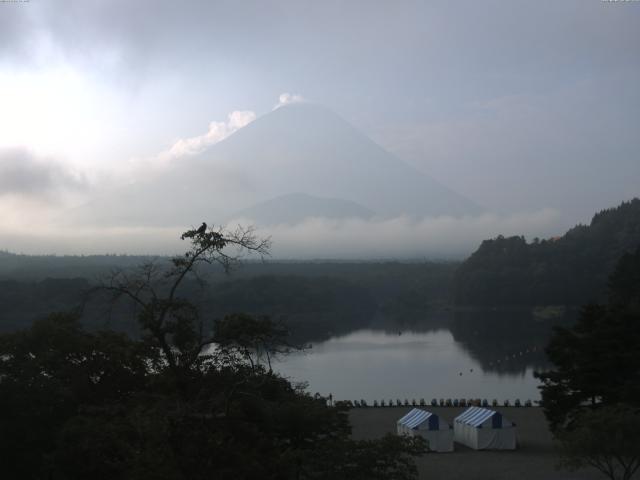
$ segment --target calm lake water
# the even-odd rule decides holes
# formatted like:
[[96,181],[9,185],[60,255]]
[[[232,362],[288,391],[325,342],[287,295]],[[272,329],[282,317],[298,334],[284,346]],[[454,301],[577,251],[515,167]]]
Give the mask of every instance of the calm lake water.
[[514,401],[517,397],[522,401],[539,399],[538,382],[533,375],[534,370],[542,370],[548,366],[543,350],[551,330],[551,325],[532,322],[531,318],[487,321],[462,318],[446,323],[446,327],[431,327],[418,331],[414,329],[361,329],[312,344],[312,348],[304,353],[297,353],[279,361],[277,370],[294,381],[307,381],[310,393],[333,394],[333,398],[347,400],[364,399],[371,403],[373,400],[424,399],[428,402],[433,398],[482,398]]

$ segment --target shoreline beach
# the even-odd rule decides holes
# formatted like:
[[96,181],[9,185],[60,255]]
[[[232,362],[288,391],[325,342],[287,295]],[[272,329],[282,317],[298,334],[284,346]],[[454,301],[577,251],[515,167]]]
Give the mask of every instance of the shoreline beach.
[[[515,451],[476,451],[455,442],[455,451],[451,453],[429,453],[416,459],[420,479],[439,480],[459,479],[470,480],[596,480],[605,478],[602,474],[594,469],[585,469],[574,472],[556,469],[560,459],[541,407],[498,407],[494,408],[516,424],[518,447]],[[354,408],[349,413],[353,439],[372,439],[381,437],[388,433],[395,433],[396,421],[413,407],[397,407],[375,408]],[[434,413],[451,424],[456,416],[466,409],[458,407],[428,407],[419,407]]]

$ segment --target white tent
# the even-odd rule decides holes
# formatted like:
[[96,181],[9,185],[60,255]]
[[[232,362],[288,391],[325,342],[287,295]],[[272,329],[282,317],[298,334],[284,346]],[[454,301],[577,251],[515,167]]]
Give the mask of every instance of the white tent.
[[478,407],[470,407],[454,419],[454,431],[455,441],[477,450],[488,449],[498,449],[500,450],[516,448],[516,431],[515,424],[505,418],[500,412]]
[[439,417],[431,412],[415,408],[397,421],[397,431],[398,435],[421,436],[427,440],[431,451],[440,452],[449,452],[453,451],[453,431],[450,425],[446,421],[442,421]]

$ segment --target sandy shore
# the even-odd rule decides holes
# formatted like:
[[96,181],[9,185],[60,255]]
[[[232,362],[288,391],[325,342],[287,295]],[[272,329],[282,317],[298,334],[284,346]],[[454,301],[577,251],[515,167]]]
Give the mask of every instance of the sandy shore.
[[[517,424],[517,436],[519,448],[514,451],[475,451],[456,443],[454,453],[430,453],[417,459],[421,479],[438,480],[442,479],[487,480],[601,480],[606,477],[592,469],[573,472],[555,469],[558,461],[552,437],[541,409],[534,407],[529,408],[499,407],[495,409]],[[351,410],[350,418],[354,439],[373,439],[395,431],[395,422],[413,407],[394,407],[392,408],[360,408]],[[425,407],[450,423],[465,408]]]

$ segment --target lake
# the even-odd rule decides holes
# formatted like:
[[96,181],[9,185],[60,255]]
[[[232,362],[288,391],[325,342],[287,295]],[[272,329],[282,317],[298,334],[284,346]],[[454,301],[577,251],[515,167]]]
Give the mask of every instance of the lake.
[[490,401],[495,398],[501,403],[506,399],[539,400],[538,382],[533,375],[534,370],[542,370],[549,366],[543,351],[548,340],[552,324],[548,322],[537,322],[529,316],[497,315],[488,320],[486,313],[481,316],[470,314],[459,315],[449,318],[420,322],[409,327],[398,325],[359,329],[311,343],[312,348],[303,353],[297,353],[280,360],[276,369],[293,381],[308,381],[308,391],[325,395],[332,394],[335,399],[342,400],[364,399],[368,402],[393,399],[410,400],[424,398],[428,403],[433,398],[486,398]]

